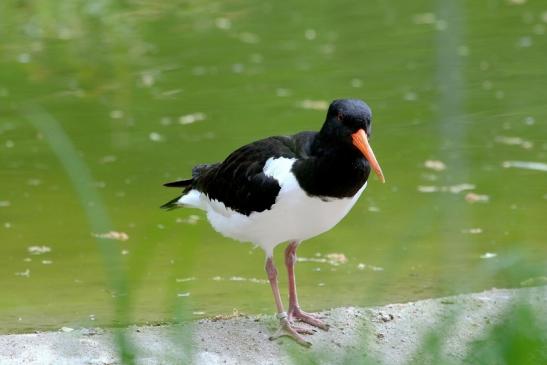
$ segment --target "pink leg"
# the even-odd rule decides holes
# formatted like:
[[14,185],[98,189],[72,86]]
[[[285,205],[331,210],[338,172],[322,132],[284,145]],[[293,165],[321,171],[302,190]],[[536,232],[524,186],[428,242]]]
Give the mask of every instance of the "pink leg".
[[285,263],[288,271],[289,289],[289,306],[288,317],[289,321],[294,318],[324,330],[328,330],[330,326],[300,309],[297,296],[294,268],[296,261],[296,252],[299,242],[297,241],[290,242],[285,251]]
[[267,257],[265,268],[273,293],[277,311],[277,317],[280,321],[281,328],[274,336],[270,337],[270,341],[276,339],[282,336],[288,336],[294,339],[298,343],[307,347],[311,346],[311,343],[305,340],[299,333],[311,334],[311,332],[307,330],[294,327],[289,323],[287,316],[284,310],[279,291],[277,277],[277,271],[273,262],[272,257]]

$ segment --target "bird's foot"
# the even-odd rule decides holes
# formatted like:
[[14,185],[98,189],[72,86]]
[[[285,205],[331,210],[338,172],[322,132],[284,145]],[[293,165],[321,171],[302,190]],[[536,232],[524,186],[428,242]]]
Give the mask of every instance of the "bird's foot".
[[280,327],[274,335],[269,338],[270,340],[274,340],[284,336],[290,337],[294,340],[299,344],[305,347],[310,347],[312,344],[304,339],[300,334],[313,334],[313,332],[309,330],[291,325],[287,318],[280,318]]
[[330,326],[312,315],[301,310],[299,306],[295,306],[290,308],[289,307],[288,318],[290,320],[295,319],[326,331],[328,331]]

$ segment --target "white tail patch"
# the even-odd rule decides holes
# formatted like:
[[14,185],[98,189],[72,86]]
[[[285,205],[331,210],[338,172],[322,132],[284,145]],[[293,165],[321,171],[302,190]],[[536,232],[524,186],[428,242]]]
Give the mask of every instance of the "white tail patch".
[[181,197],[177,202],[178,205],[181,205],[193,207],[206,210],[201,197],[202,193],[194,189],[192,189],[186,194]]

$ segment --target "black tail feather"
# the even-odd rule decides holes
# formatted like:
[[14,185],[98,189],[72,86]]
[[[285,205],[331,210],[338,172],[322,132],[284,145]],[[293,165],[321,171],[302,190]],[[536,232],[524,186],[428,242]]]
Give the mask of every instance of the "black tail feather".
[[180,180],[163,184],[164,186],[169,187],[175,187],[182,188],[187,187],[191,185],[193,181],[193,179],[187,179],[185,180]]
[[160,207],[161,209],[172,210],[183,206],[184,205],[178,204],[178,200],[189,191],[192,187],[193,179],[184,179],[186,180],[181,180],[165,183],[164,186],[169,187],[184,188],[182,195],[180,195],[164,204]]
[[181,195],[171,200],[164,204],[159,208],[167,210],[169,211],[175,209],[179,207],[182,207],[182,205],[177,204],[178,200],[183,196]]

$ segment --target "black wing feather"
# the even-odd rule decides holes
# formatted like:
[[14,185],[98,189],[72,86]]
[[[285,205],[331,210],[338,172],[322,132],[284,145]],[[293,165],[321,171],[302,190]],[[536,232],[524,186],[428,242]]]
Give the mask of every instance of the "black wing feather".
[[280,189],[279,183],[273,178],[265,175],[263,170],[268,158],[285,157],[291,158],[296,156],[291,138],[287,137],[270,137],[244,146],[231,153],[222,163],[204,171],[195,178],[194,188],[205,193],[212,199],[220,201],[226,206],[242,214],[248,215],[254,212],[259,212],[269,209],[275,202]]
[[[248,144],[231,153],[222,163],[207,165],[198,165],[192,169],[192,179],[176,181],[164,185],[171,187],[183,187],[185,193],[191,189],[196,189],[206,194],[209,198],[222,202],[225,206],[245,215],[270,209],[275,202],[280,189],[279,183],[273,178],[265,175],[263,171],[266,161],[270,158],[284,157],[289,158],[307,158],[311,143],[316,133],[312,132],[304,132],[290,137],[271,137]],[[175,201],[179,198],[164,205],[169,209],[171,204],[176,207]]]

